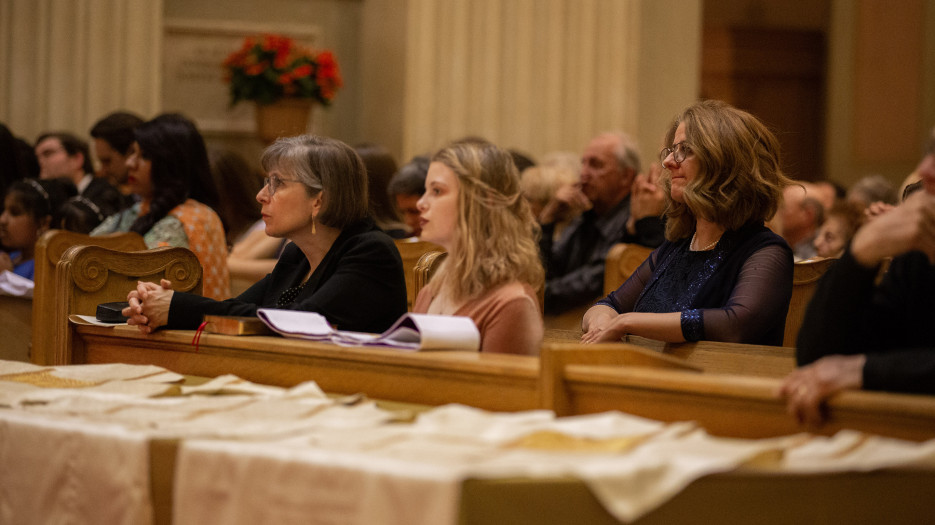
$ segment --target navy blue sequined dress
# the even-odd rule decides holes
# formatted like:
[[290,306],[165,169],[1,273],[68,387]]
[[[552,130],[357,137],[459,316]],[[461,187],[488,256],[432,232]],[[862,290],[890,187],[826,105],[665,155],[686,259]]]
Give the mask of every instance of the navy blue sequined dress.
[[782,345],[785,318],[791,296],[793,263],[791,251],[785,241],[761,225],[747,225],[739,230],[726,232],[713,250],[693,252],[689,249],[690,239],[665,243],[651,255],[623,285],[598,303],[611,307],[619,313],[632,312],[649,312],[658,313],[681,312],[682,333],[687,341],[710,340],[771,345]]

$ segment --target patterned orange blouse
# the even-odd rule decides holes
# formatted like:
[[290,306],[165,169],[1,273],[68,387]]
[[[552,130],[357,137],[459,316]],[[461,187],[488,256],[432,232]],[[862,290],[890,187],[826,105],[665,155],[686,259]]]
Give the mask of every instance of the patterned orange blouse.
[[222,301],[230,297],[230,278],[227,263],[227,257],[228,253],[225,234],[221,220],[211,207],[189,198],[182,204],[176,207],[169,214],[175,216],[182,224],[188,239],[189,248],[196,254],[203,268],[203,296]]

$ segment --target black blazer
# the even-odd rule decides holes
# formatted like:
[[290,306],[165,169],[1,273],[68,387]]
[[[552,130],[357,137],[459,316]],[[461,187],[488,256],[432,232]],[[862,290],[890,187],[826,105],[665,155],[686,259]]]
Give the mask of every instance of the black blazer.
[[[347,228],[342,232],[294,300],[280,308],[317,312],[321,314],[337,329],[377,333],[384,331],[407,311],[407,298],[403,268],[400,256],[391,238],[375,227],[372,220],[366,219]],[[171,302],[167,328],[197,329],[205,314],[220,315],[255,316],[258,308],[276,308],[284,291],[300,283],[311,268],[305,256],[298,247],[289,243],[272,272],[236,298],[220,301],[180,292],[175,293]]]

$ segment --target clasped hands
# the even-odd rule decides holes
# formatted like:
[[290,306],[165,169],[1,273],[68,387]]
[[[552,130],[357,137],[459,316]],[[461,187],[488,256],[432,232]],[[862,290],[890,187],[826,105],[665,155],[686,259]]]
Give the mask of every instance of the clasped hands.
[[167,324],[170,304],[174,292],[171,287],[171,281],[162,279],[159,285],[148,282],[138,282],[137,288],[129,293],[127,299],[129,306],[122,311],[123,315],[128,317],[128,324],[137,326],[142,333],[149,334],[158,328]]
[[581,341],[587,344],[605,342],[618,342],[628,333],[626,325],[628,314],[618,314],[608,307],[606,307],[606,312],[601,309],[595,310],[593,314],[589,316],[585,333],[581,336]]

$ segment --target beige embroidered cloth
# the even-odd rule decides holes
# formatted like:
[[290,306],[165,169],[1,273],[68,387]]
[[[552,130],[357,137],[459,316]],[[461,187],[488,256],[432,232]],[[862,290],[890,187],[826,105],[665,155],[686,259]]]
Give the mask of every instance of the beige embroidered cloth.
[[0,361],[0,433],[0,523],[148,523],[152,520],[150,443],[167,438],[180,440],[173,489],[175,523],[212,523],[433,524],[458,523],[460,487],[465,479],[574,477],[583,480],[612,516],[630,522],[663,504],[694,480],[705,475],[742,468],[794,473],[862,471],[905,465],[935,470],[935,440],[920,444],[844,431],[830,438],[802,434],[766,440],[715,439],[691,423],[666,424],[615,412],[558,419],[550,412],[492,413],[453,404],[424,412],[412,424],[395,424],[395,415],[368,402],[326,397],[313,382],[286,389],[253,384],[233,376],[223,376],[197,387],[177,387],[177,375],[158,368],[129,366],[46,367]]

